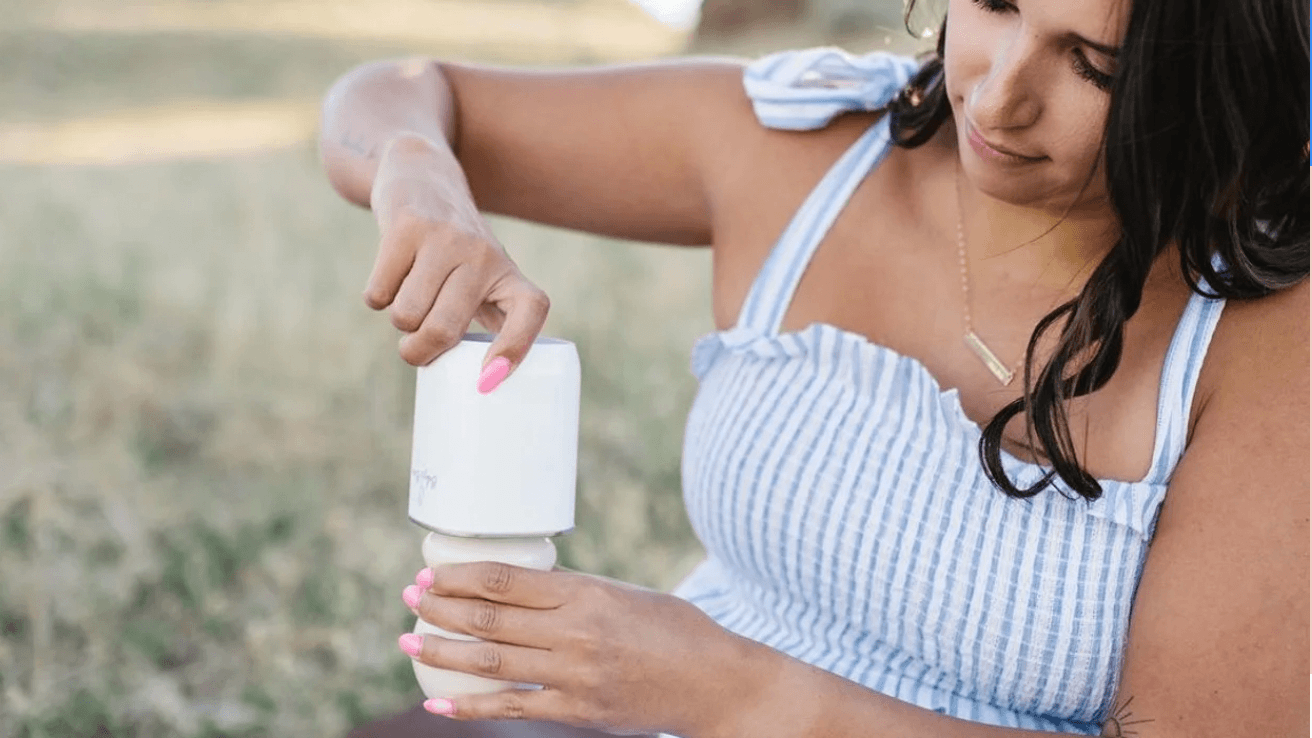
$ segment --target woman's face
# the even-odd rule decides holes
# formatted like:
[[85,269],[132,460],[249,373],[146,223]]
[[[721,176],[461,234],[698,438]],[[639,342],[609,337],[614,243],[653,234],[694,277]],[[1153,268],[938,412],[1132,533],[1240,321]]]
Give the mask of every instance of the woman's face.
[[1106,202],[1106,188],[1101,165],[1101,140],[1109,105],[1109,87],[1131,0],[950,0],[944,54],[947,92],[953,112],[963,172],[979,190],[1012,204],[1066,209],[1077,197],[1082,205]]

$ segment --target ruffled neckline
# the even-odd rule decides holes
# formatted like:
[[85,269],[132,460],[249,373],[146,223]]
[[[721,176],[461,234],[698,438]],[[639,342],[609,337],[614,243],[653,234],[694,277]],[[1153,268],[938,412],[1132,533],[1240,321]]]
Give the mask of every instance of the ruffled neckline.
[[[800,359],[813,355],[816,347],[828,339],[839,342],[845,347],[887,361],[893,361],[923,382],[928,389],[926,395],[935,401],[955,428],[966,434],[972,443],[977,444],[982,432],[981,427],[966,414],[957,388],[943,389],[937,379],[921,361],[869,340],[864,336],[828,323],[815,322],[800,330],[768,334],[739,326],[723,331],[714,331],[699,338],[693,348],[692,371],[699,381],[703,379],[722,352],[744,353],[761,359]],[[1167,485],[1145,479],[1133,482],[1119,479],[1097,479],[1104,492],[1099,499],[1087,502],[1087,512],[1131,527],[1147,535],[1151,535],[1157,507],[1152,501],[1160,497]],[[1004,468],[1011,480],[1019,486],[1028,486],[1038,481],[1048,469],[1002,450],[1001,455]],[[1051,483],[1058,493],[1070,499],[1081,499],[1057,477]],[[1159,452],[1160,438],[1155,438],[1154,459]]]

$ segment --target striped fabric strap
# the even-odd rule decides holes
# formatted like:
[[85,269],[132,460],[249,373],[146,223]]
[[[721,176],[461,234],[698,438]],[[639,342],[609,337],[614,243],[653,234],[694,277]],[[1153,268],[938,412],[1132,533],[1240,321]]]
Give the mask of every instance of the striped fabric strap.
[[[835,47],[780,52],[758,59],[745,69],[743,83],[759,120],[765,127],[802,131],[822,128],[841,113],[879,110],[906,84],[919,66],[913,59],[880,52],[856,56]],[[736,325],[744,333],[776,333],[799,280],[815,249],[866,174],[877,164],[888,148],[888,118],[874,125],[835,163],[803,203],[776,244],[749,291]]]
[[879,110],[910,80],[919,65],[913,59],[882,52],[856,56],[834,46],[780,52],[760,58],[746,68],[743,83],[759,120],[766,127],[789,130],[812,130],[824,127],[835,117],[843,112]]
[[[1199,376],[1212,338],[1226,303],[1226,299],[1209,299],[1192,293],[1167,351],[1160,379],[1158,413],[1153,463],[1146,481],[1159,484],[1168,483],[1177,463],[1184,456],[1189,428],[1188,423]],[[1218,253],[1212,257],[1213,267],[1222,272],[1228,268]],[[1213,291],[1206,278],[1199,278],[1199,285],[1206,291]]]
[[858,139],[831,168],[808,196],[780,237],[750,288],[740,313],[739,328],[772,335],[777,333],[801,279],[816,249],[861,182],[887,152],[889,136],[888,121],[883,118]]

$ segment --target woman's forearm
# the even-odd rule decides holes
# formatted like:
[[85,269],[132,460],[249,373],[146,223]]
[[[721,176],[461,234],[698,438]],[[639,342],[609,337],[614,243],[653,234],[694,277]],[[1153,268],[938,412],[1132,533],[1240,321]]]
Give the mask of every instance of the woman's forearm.
[[439,65],[433,60],[418,59],[409,61],[383,61],[361,65],[339,78],[326,94],[322,107],[320,134],[320,154],[330,182],[340,195],[357,206],[368,207],[372,185],[380,157],[386,146],[399,137],[418,137],[430,142],[440,151],[450,151],[457,134],[455,99]]
[[740,687],[736,699],[728,704],[720,703],[717,718],[712,718],[703,734],[691,738],[909,738],[1065,738],[1065,734],[996,727],[958,719],[891,698],[833,674],[809,665],[759,644],[725,676]]

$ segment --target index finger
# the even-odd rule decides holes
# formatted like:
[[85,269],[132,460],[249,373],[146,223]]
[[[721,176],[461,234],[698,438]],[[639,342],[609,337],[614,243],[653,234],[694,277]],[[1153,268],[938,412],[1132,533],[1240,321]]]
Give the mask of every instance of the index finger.
[[497,562],[473,562],[441,565],[432,568],[432,582],[427,591],[443,596],[476,598],[534,609],[555,609],[570,601],[569,593],[575,585],[575,575],[557,571],[543,571]]
[[511,297],[498,302],[498,307],[506,314],[501,328],[488,348],[483,361],[484,369],[500,356],[510,362],[506,377],[522,362],[545,324],[550,305],[549,300],[544,292],[525,281]]

